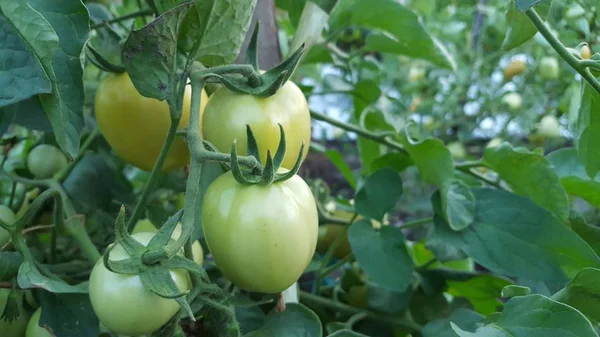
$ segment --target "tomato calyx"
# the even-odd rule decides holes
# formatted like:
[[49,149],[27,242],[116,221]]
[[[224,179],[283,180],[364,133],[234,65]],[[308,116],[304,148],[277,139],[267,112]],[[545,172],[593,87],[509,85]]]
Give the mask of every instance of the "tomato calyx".
[[[255,184],[264,185],[268,185],[284,181],[293,177],[299,169],[302,162],[303,154],[305,144],[303,140],[295,163],[291,170],[281,173],[278,172],[285,156],[286,148],[286,141],[285,132],[282,125],[278,124],[280,132],[280,140],[274,158],[268,150],[267,155],[266,162],[261,172],[254,170],[247,175],[243,171],[238,158],[236,145],[238,140],[234,140],[231,150],[231,171],[236,181],[243,185],[251,185]],[[258,163],[262,165],[259,153],[257,142],[249,125],[246,126],[247,134],[247,152],[249,156],[255,157]]]

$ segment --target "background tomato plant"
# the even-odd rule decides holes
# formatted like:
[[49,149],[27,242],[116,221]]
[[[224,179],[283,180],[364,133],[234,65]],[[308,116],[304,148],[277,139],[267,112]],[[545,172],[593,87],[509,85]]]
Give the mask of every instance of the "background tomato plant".
[[[0,187],[0,336],[115,337],[97,318],[106,315],[126,324],[135,315],[122,312],[126,305],[137,309],[134,333],[150,333],[152,337],[191,336],[518,336],[547,335],[598,336],[600,316],[600,196],[600,102],[600,6],[593,0],[145,0],[0,0],[0,132],[2,149]],[[189,304],[171,307],[178,314],[157,316],[145,298],[123,294],[124,304],[112,303],[102,296],[102,287],[118,288],[120,284],[88,284],[94,265],[102,266],[101,254],[126,242],[125,228],[148,238],[181,220],[167,246],[184,237],[191,266]],[[239,163],[257,172],[267,167],[266,147],[274,157],[280,139],[278,123],[282,124],[288,144],[283,166],[291,169],[304,141],[299,178],[308,184],[315,200],[320,230],[283,231],[279,221],[303,209],[295,227],[314,223],[314,211],[304,206],[306,191],[280,192],[285,197],[269,198],[278,184],[250,186],[258,191],[210,227],[222,232],[221,224],[240,216],[251,225],[216,241],[240,240],[222,273],[213,257],[203,231],[203,204],[215,210],[228,206],[207,188],[232,167],[231,144],[238,137]],[[305,269],[297,281],[279,295],[245,291],[232,274],[278,284],[296,268]],[[133,255],[144,267],[120,279],[134,279],[140,293],[155,296],[137,274],[162,272],[148,263],[150,256]],[[314,256],[291,256],[264,253],[271,244],[284,248],[317,246]],[[245,124],[251,125],[261,151],[259,166],[246,150]],[[200,104],[207,114],[194,113],[192,90],[202,83]],[[98,316],[88,292],[105,301]],[[278,75],[292,76],[281,90],[274,84]],[[274,230],[253,233],[262,221]],[[151,297],[157,303],[174,301]]]

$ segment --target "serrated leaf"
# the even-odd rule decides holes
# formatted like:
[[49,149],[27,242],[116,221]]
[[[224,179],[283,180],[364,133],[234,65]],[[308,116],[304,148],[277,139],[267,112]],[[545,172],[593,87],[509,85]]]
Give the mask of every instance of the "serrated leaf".
[[484,159],[489,166],[500,175],[500,177],[508,183],[515,193],[528,197],[557,216],[561,220],[565,222],[568,220],[569,208],[569,202],[567,193],[562,186],[557,174],[552,169],[549,162],[542,155],[528,151],[521,148],[513,148],[507,142],[495,147],[487,148],[484,153]]
[[[521,45],[533,37],[537,33],[537,29],[526,15],[521,8],[519,3],[524,1],[518,1],[511,0],[508,6],[506,17],[506,21],[508,25],[508,30],[502,45],[502,49],[506,51],[510,50]],[[541,17],[545,18],[548,14],[552,1],[544,1],[543,3],[536,7],[536,10]]]
[[471,310],[460,308],[453,312],[450,317],[429,322],[424,327],[422,333],[423,337],[454,337],[458,336],[453,330],[451,326],[451,322],[462,329],[468,331],[474,331],[483,324],[484,316]]
[[88,293],[88,286],[87,282],[81,283],[77,285],[71,285],[61,280],[57,279],[49,278],[41,274],[37,267],[26,261],[20,266],[17,278],[19,286],[24,289],[33,288],[41,288],[54,293]]
[[509,280],[496,276],[487,274],[483,274],[472,278],[464,282],[448,281],[448,293],[457,297],[463,297],[467,299],[472,303],[475,310],[480,313],[486,316],[494,312],[499,311],[498,309],[502,307],[502,303],[500,300],[501,292],[503,288],[511,284]]
[[93,310],[88,294],[56,294],[49,292],[40,292],[41,296],[41,305],[43,308],[39,321],[39,326],[51,328],[54,335],[58,337],[68,337],[97,336],[99,333],[99,322],[97,317]]
[[262,327],[245,335],[245,337],[322,337],[322,327],[318,317],[315,313],[303,305],[295,303],[287,303],[285,311],[281,312],[272,311],[268,314]]
[[400,228],[396,228],[389,226],[384,226],[378,231],[374,230],[370,222],[366,220],[361,220],[352,224],[348,230],[348,238],[353,251],[357,260],[363,268],[371,280],[379,286],[383,287],[390,290],[403,291],[407,288],[411,281],[414,268],[413,262],[406,249],[404,234]]
[[166,12],[139,30],[133,30],[129,35],[123,47],[122,56],[125,67],[134,85],[141,95],[160,100],[164,100],[171,97],[175,88],[173,88],[172,72],[175,64],[178,72],[183,68],[182,60],[177,58],[177,43],[181,26],[193,3],[184,3]]
[[58,36],[47,20],[24,1],[14,1],[0,0],[0,57],[3,61],[0,65],[0,73],[4,74],[0,78],[0,86],[3,90],[0,95],[0,108],[43,93],[48,94],[52,92],[51,82],[43,67],[43,62],[47,65],[51,64],[51,50],[58,48]]
[[440,217],[435,217],[435,229],[436,237],[463,251],[477,262],[494,273],[510,276],[523,277],[535,280],[565,282],[567,277],[572,277],[582,268],[600,266],[600,259],[586,242],[568,228],[553,215],[527,198],[504,191],[478,188],[472,190],[476,200],[475,218],[472,225],[460,232],[452,231]]
[[503,311],[492,324],[478,329],[473,333],[467,332],[452,323],[453,330],[461,337],[539,337],[550,336],[573,337],[598,337],[590,322],[579,312],[571,307],[538,294],[520,297],[516,297],[508,301]]
[[600,312],[598,309],[600,306],[600,269],[592,268],[585,268],[580,271],[564,288],[552,296],[552,299],[569,305],[579,310],[585,315],[593,320],[600,321]]
[[403,189],[402,180],[397,172],[390,168],[383,168],[367,177],[364,183],[355,195],[355,208],[357,213],[366,217],[380,221],[382,220],[386,213],[392,211],[402,195]]
[[600,95],[586,82],[583,86],[581,103],[580,105],[576,129],[576,144],[579,157],[584,166],[589,177],[593,179],[600,169],[600,149],[597,145],[600,141],[600,110]]
[[197,39],[201,40],[200,45],[196,59],[206,66],[213,66],[234,63],[244,42],[256,4],[257,0],[210,0],[208,1],[195,1],[179,33],[179,49],[188,54]]

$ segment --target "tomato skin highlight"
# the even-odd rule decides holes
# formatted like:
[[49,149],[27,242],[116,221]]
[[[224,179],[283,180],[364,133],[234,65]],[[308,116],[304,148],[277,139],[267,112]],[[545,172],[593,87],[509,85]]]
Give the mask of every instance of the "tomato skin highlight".
[[[111,74],[101,83],[96,94],[95,106],[96,118],[101,132],[116,154],[120,157],[143,170],[151,171],[158,157],[167,135],[170,124],[170,114],[167,102],[142,96],[136,89],[127,73],[121,74]],[[182,137],[176,137],[171,146],[162,170],[167,171],[183,167],[189,163],[190,157],[188,148]],[[179,128],[186,128],[189,124],[191,93],[191,87],[187,85],[184,96],[182,114],[179,124]],[[201,110],[203,109],[208,97],[203,90],[201,104]]]
[[39,326],[40,319],[41,315],[41,308],[38,308],[34,313],[28,323],[27,326],[25,337],[53,337],[49,331]]
[[[138,275],[128,275],[114,273],[106,269],[101,258],[94,267],[90,277],[89,288],[90,298],[94,311],[103,325],[112,332],[132,336],[149,335],[167,323],[180,308],[179,304],[173,299],[163,298],[145,289]],[[180,290],[185,291],[190,289],[189,276],[187,272],[182,270],[171,270],[170,274]],[[121,245],[116,244],[110,253],[111,260],[121,260],[130,257]],[[141,232],[131,236],[142,244],[147,245],[155,233]]]
[[234,178],[230,171],[217,178],[209,187],[203,199],[202,210],[202,223],[206,241],[217,265],[225,277],[241,288],[250,291],[266,293],[278,293],[292,285],[303,273],[315,252],[318,232],[318,218],[315,200],[308,185],[297,175],[286,181],[266,186],[258,185],[241,185]]
[[[29,319],[29,315],[22,310],[20,315],[17,319],[10,322],[3,320],[0,316],[0,336],[5,337],[23,337],[25,333]],[[7,300],[10,294],[11,290],[9,289],[0,289],[0,313],[4,312],[6,306]]]
[[272,155],[276,152],[280,138],[280,133],[278,123],[284,128],[286,139],[286,153],[281,167],[292,169],[299,153],[303,139],[305,144],[302,160],[306,157],[311,139],[310,115],[306,99],[300,89],[293,82],[288,81],[272,96],[265,98],[236,93],[224,87],[217,90],[210,98],[203,113],[201,126],[205,139],[214,145],[222,152],[230,152],[234,139],[237,139],[237,150],[239,155],[247,155],[247,144],[246,125],[250,125],[258,145],[262,162],[266,162],[267,150],[270,150]]
[[32,149],[28,155],[27,164],[29,170],[37,179],[43,179],[52,178],[57,173],[68,165],[68,160],[64,153],[56,147],[48,144],[41,144]]

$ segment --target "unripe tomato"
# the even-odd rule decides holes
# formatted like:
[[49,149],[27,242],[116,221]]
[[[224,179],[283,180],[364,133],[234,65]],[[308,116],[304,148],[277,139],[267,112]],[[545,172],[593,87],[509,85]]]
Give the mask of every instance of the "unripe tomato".
[[498,146],[502,143],[503,140],[500,138],[494,138],[490,140],[486,146],[486,148],[490,148]]
[[201,125],[205,139],[217,147],[220,151],[229,152],[235,139],[237,139],[237,150],[239,155],[246,155],[247,146],[246,125],[250,125],[258,145],[262,162],[266,161],[267,149],[273,156],[277,149],[280,138],[280,133],[278,123],[282,125],[286,135],[286,153],[281,167],[291,169],[296,161],[303,139],[305,143],[303,159],[307,154],[311,138],[310,115],[306,99],[300,89],[293,82],[288,81],[273,96],[262,98],[233,92],[224,87],[217,90],[210,98],[203,113]]
[[331,245],[335,242],[338,236],[344,235],[344,238],[342,238],[333,255],[338,258],[343,258],[352,252],[351,246],[347,237],[347,233],[344,225],[338,224],[326,224],[319,227],[318,234],[318,238],[316,251],[322,254],[326,253]]
[[350,287],[348,293],[348,304],[354,307],[364,309],[368,309],[368,287],[365,285],[356,285]]
[[[9,225],[14,224],[17,219],[15,213],[8,207],[4,205],[0,205],[0,220]],[[1,227],[0,228],[0,248],[7,244],[11,239],[11,235],[8,231]]]
[[67,166],[68,162],[67,158],[59,148],[48,144],[41,144],[32,149],[28,155],[27,164],[29,170],[37,179],[45,179],[53,177],[54,175]]
[[39,326],[40,319],[41,315],[41,308],[38,308],[34,313],[28,323],[27,326],[25,337],[53,337],[49,331]]
[[[22,310],[18,318],[10,322],[6,321],[0,316],[0,336],[5,337],[20,337],[24,336],[27,326],[29,317],[26,312]],[[10,289],[0,289],[0,313],[4,312],[7,302],[9,296],[11,291]]]
[[457,141],[447,144],[447,147],[453,159],[462,159],[466,158],[467,154],[467,151],[465,147],[461,142]]
[[310,262],[316,247],[318,231],[318,217],[316,204],[309,186],[297,175],[288,180],[270,185],[241,185],[234,178],[230,171],[218,177],[209,187],[204,197],[201,211],[202,223],[206,241],[216,263],[226,278],[242,289],[265,293],[277,293],[286,289],[298,280]]
[[559,65],[558,60],[554,57],[543,57],[540,62],[539,70],[541,75],[542,79],[549,80],[557,79],[559,76]]
[[505,94],[502,99],[502,102],[508,107],[511,112],[518,112],[522,105],[522,98],[520,94],[515,92],[512,92]]
[[592,52],[589,46],[587,44],[583,46],[582,46],[580,50],[580,55],[582,58],[583,59],[590,59],[592,55]]
[[[139,233],[143,232],[156,233],[158,230],[152,223],[149,219],[142,219],[137,222],[132,232],[133,233]],[[202,247],[197,239],[192,245],[192,256],[195,263],[202,264],[204,260],[204,255]],[[172,236],[173,239],[176,240],[180,237],[182,229],[181,227],[181,223],[179,223],[174,230]]]
[[518,60],[513,60],[504,70],[504,79],[507,81],[511,80],[514,77],[522,73],[526,70],[526,64],[524,61]]
[[409,82],[415,82],[423,80],[425,77],[425,69],[421,67],[417,66],[412,66],[409,71],[408,78]]
[[557,118],[553,115],[545,115],[540,121],[537,126],[537,131],[538,135],[545,137],[551,138],[555,138],[560,137],[560,124]]
[[[177,313],[180,308],[179,304],[173,299],[163,298],[145,289],[139,275],[131,275],[114,273],[106,269],[101,258],[94,267],[90,276],[89,287],[90,300],[95,313],[100,321],[106,328],[115,333],[133,336],[149,335],[164,325]],[[181,291],[186,291],[190,289],[189,276],[186,270],[171,270],[170,275]],[[130,257],[120,244],[116,244],[110,252],[110,260],[122,260]],[[133,238],[144,245],[148,244],[155,234],[147,232],[132,234]]]
[[[100,85],[96,94],[95,105],[96,118],[100,130],[107,141],[118,155],[130,163],[146,171],[151,171],[158,157],[167,135],[170,123],[168,102],[142,96],[136,89],[127,73],[109,75]],[[167,171],[183,167],[189,163],[190,157],[188,148],[182,137],[177,137],[172,144],[162,169]],[[191,87],[188,86],[185,91],[182,113],[178,128],[184,128],[188,126],[190,113]],[[208,98],[203,90],[201,102],[201,111]]]

